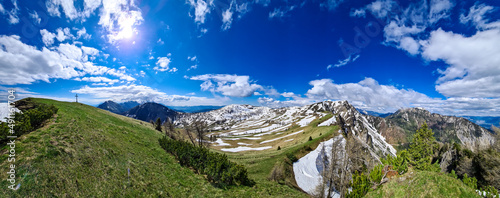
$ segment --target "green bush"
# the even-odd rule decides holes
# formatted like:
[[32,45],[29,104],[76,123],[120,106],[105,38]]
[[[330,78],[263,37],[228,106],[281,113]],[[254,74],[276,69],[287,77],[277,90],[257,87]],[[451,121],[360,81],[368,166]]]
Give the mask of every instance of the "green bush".
[[294,162],[298,161],[298,158],[292,153],[287,153],[286,155],[289,160],[290,158],[290,161]]
[[374,183],[379,184],[381,181],[383,176],[382,171],[384,167],[384,165],[382,164],[378,164],[380,165],[375,166],[372,170],[369,175],[370,180]]
[[209,181],[221,187],[233,185],[243,185],[252,186],[255,182],[248,178],[248,173],[245,167],[230,161],[225,154],[210,152],[207,148],[195,146],[187,142],[172,139],[165,137],[159,139],[159,143],[162,148],[176,157],[181,165],[191,167],[199,174],[206,174]]
[[474,177],[468,177],[467,173],[466,175],[465,173],[464,176],[462,180],[464,184],[474,189],[477,189],[477,179]]
[[[10,124],[3,122],[0,123],[0,142],[4,142],[7,141],[7,136],[20,136],[35,130],[41,127],[43,123],[57,113],[58,109],[54,105],[40,104],[34,104],[34,108],[29,109],[22,112],[16,112],[13,119],[14,123]],[[14,132],[12,135],[10,132],[11,128]]]
[[355,174],[353,174],[352,180],[349,184],[351,188],[351,192],[348,192],[346,195],[347,198],[360,198],[367,194],[370,189],[371,185],[369,178],[362,173],[360,175],[356,170]]
[[396,157],[391,156],[393,155],[389,155],[385,158],[387,159],[382,159],[382,163],[386,165],[392,165],[393,167],[392,169],[397,171],[400,175],[401,174],[405,173],[408,169],[408,164],[410,163],[410,159],[409,154],[407,151],[408,150],[403,150],[399,153],[398,153]]
[[452,170],[448,175],[453,178],[457,179],[458,177],[455,172],[455,170]]

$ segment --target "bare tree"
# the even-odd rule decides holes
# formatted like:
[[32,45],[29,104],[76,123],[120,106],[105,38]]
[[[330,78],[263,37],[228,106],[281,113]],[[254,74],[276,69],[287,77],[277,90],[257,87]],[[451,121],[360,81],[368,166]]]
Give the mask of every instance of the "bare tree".
[[200,120],[197,120],[192,123],[192,124],[195,132],[197,136],[198,144],[199,147],[207,146],[208,148],[209,143],[210,142],[206,141],[206,135],[205,135],[208,131],[208,127],[206,123],[205,122]]
[[193,145],[196,145],[196,142],[194,136],[193,138],[192,128],[190,124],[186,122],[183,122],[182,125],[184,126],[184,130],[189,139]]
[[169,118],[167,118],[165,122],[164,121],[163,125],[165,129],[165,135],[173,139],[176,139],[175,134],[175,124],[174,126],[173,121]]

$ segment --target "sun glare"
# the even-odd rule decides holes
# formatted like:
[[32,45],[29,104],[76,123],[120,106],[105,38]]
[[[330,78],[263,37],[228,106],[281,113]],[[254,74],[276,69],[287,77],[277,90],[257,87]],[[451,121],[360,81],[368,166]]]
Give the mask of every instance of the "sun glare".
[[127,38],[127,39],[132,37],[134,32],[132,28],[133,27],[126,27],[119,33],[121,33],[123,38]]

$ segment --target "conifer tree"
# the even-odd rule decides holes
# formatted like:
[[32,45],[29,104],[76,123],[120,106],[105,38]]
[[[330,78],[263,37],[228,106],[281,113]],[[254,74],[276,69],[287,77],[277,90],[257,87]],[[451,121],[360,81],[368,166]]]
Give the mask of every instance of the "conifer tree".
[[161,132],[162,131],[161,127],[161,123],[162,123],[160,118],[157,118],[156,123],[155,121],[155,126],[156,130],[160,131]]
[[413,138],[413,140],[408,151],[410,154],[412,159],[413,165],[415,165],[417,169],[424,170],[430,170],[431,168],[432,157],[436,146],[436,141],[431,128],[430,130],[425,122],[417,131]]

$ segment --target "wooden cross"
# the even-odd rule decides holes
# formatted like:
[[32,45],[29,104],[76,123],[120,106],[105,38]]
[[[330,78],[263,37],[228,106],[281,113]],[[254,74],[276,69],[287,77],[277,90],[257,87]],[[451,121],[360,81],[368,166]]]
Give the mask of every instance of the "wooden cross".
[[78,103],[78,95],[76,93],[75,97],[76,99],[76,103]]

